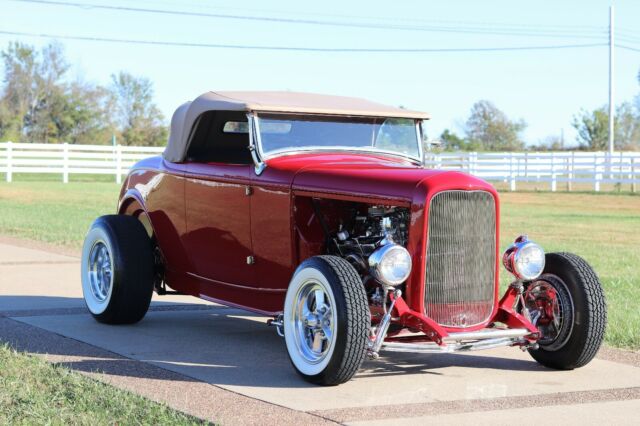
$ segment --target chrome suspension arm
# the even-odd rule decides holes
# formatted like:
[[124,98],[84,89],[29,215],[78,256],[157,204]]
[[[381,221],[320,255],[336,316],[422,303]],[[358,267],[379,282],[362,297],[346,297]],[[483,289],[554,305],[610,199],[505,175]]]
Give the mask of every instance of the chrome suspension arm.
[[370,359],[377,359],[379,350],[381,349],[385,337],[386,337],[390,324],[393,310],[397,299],[402,296],[402,291],[398,289],[393,292],[394,297],[388,309],[377,327],[375,337],[368,342],[367,354]]

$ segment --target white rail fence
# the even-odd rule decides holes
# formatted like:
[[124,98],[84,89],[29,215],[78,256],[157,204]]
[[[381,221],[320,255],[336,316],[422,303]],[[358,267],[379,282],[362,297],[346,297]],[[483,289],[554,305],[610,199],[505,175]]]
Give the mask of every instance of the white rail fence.
[[462,153],[426,153],[425,166],[439,169],[463,171],[490,181],[503,181],[509,183],[509,190],[516,191],[518,183],[548,183],[550,191],[557,191],[559,183],[566,183],[566,190],[571,190],[574,184],[587,184],[595,191],[600,191],[602,184],[629,185],[631,191],[635,192],[640,182],[640,152],[617,152],[610,156],[607,152],[519,152],[485,153],[466,152]]
[[116,182],[121,183],[122,178],[137,161],[147,157],[160,154],[164,148],[160,147],[141,147],[94,145],[47,144],[0,142],[0,173],[5,173],[7,183],[11,182],[15,173],[50,174],[61,174],[63,182],[68,183],[70,174],[95,174],[114,175]]
[[[640,152],[620,152],[610,156],[604,152],[522,152],[490,153],[463,152],[459,153],[426,153],[425,166],[439,169],[463,171],[487,180],[507,182],[511,190],[516,190],[519,183],[544,183],[552,191],[556,191],[559,184],[566,184],[566,189],[571,190],[574,184],[587,184],[595,191],[600,191],[602,184],[627,185],[635,192],[640,183]],[[4,173],[7,182],[11,182],[15,173],[45,173],[62,175],[62,182],[68,182],[70,174],[98,174],[113,175],[118,184],[134,163],[146,157],[161,154],[163,147],[140,147],[56,144],[38,144],[5,142],[0,144],[0,173]]]

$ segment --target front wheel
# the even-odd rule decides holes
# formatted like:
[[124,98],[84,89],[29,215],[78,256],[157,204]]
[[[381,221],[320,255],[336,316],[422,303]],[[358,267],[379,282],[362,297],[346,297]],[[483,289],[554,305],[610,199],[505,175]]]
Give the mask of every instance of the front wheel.
[[603,340],[606,326],[606,304],[603,289],[595,272],[585,260],[573,254],[567,253],[548,253],[546,257],[545,271],[539,278],[528,284],[524,296],[526,308],[533,322],[541,332],[538,349],[529,351],[533,358],[541,364],[554,369],[569,370],[584,366],[593,359],[600,347]]
[[370,315],[365,290],[357,271],[345,260],[335,256],[317,256],[306,260],[298,267],[290,283],[286,296],[284,311],[284,334],[289,357],[296,371],[307,381],[323,385],[335,385],[346,382],[354,376],[364,359],[370,323]]

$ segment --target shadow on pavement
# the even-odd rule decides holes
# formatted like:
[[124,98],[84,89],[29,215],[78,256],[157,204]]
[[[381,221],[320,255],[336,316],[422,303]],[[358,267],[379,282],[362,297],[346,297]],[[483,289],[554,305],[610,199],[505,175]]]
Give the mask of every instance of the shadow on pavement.
[[[73,369],[88,372],[98,371],[113,375],[152,379],[189,380],[193,379],[220,385],[301,388],[313,387],[302,380],[295,372],[290,364],[283,339],[277,336],[274,329],[267,327],[263,318],[237,309],[211,305],[204,309],[198,309],[194,309],[166,310],[160,309],[149,313],[143,321],[135,325],[112,326],[98,323],[86,314],[53,314],[49,316],[23,316],[16,320],[0,319],[0,339],[12,343],[18,350],[56,355],[66,358],[60,362]],[[533,361],[486,355],[383,353],[383,357],[376,361],[365,361],[355,380],[366,381],[371,378],[428,374],[441,375],[444,367],[459,367],[506,371],[542,371],[547,370]],[[35,307],[44,297],[33,298]],[[162,369],[180,374],[174,375],[163,373]]]

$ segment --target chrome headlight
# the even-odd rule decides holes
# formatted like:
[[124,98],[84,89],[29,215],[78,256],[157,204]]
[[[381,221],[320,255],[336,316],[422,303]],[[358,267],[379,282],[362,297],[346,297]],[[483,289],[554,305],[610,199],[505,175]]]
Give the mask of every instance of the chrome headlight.
[[377,280],[387,285],[392,286],[398,285],[402,283],[409,277],[412,266],[412,261],[409,252],[403,247],[397,244],[389,243],[378,248],[371,254],[368,260],[371,273]]
[[534,280],[542,274],[545,266],[545,252],[540,246],[532,241],[528,240],[526,236],[520,236],[515,241],[505,252],[503,256],[503,266],[518,279],[522,279],[527,281]]

